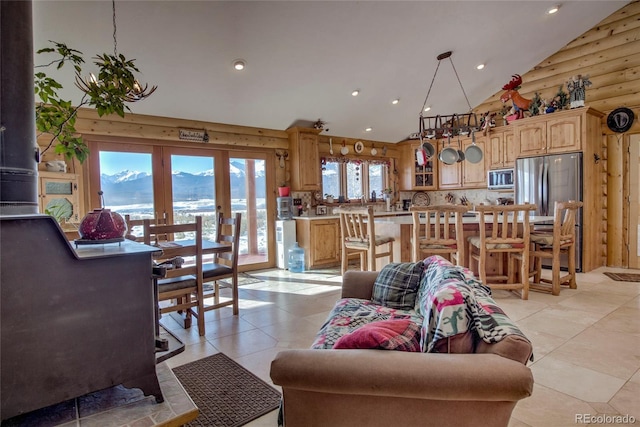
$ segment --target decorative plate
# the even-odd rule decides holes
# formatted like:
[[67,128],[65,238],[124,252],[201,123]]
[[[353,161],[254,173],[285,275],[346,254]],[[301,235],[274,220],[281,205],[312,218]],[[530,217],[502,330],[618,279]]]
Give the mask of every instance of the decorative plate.
[[364,146],[362,142],[361,141],[357,141],[354,146],[354,148],[355,152],[359,154],[362,153]]
[[430,200],[429,195],[425,192],[423,192],[419,191],[414,194],[412,198],[412,205],[417,206],[429,206],[430,204]]
[[628,108],[624,107],[620,107],[610,112],[607,118],[607,125],[609,129],[617,133],[623,133],[627,131],[632,127],[634,119],[634,114],[632,110]]

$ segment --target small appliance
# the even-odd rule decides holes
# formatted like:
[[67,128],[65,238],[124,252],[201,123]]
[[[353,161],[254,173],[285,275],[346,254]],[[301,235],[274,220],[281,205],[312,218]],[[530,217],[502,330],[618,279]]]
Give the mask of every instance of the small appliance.
[[283,269],[289,269],[289,256],[288,251],[296,241],[296,220],[278,220],[276,223],[276,238],[277,260],[277,267]]
[[488,173],[488,177],[487,182],[489,190],[508,189],[513,189],[515,182],[515,174],[514,169],[504,169],[490,170]]
[[292,197],[277,197],[277,213],[278,219],[283,220],[288,220],[292,219],[293,215],[293,201]]

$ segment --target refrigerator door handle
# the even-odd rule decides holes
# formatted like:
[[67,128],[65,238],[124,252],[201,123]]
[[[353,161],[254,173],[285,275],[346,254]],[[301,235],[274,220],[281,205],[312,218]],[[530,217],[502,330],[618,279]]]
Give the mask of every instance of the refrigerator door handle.
[[541,215],[545,215],[544,210],[543,212],[544,206],[543,201],[544,187],[543,183],[544,169],[544,161],[539,166],[538,170],[537,183],[538,186],[537,191],[537,204],[538,204],[537,208]]
[[549,215],[549,205],[548,207],[549,201],[549,187],[548,176],[549,172],[548,168],[548,163],[545,161],[543,165],[543,173],[541,183],[543,189],[542,194],[542,210],[541,208],[542,215],[547,216]]

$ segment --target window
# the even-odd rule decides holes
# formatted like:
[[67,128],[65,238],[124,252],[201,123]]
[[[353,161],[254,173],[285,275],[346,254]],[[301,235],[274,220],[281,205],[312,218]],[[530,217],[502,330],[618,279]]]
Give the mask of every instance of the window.
[[383,190],[388,187],[388,163],[384,161],[366,161],[342,158],[337,159],[324,159],[322,165],[322,181],[324,194],[333,195],[334,197],[343,196],[347,199],[358,200],[364,195],[370,200],[372,192],[375,192],[377,198],[382,198]]

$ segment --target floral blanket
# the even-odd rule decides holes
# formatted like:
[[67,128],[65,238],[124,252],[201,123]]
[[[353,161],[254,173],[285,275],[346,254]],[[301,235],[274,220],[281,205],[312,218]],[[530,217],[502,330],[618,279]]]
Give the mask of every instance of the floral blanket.
[[339,338],[355,330],[364,325],[375,321],[397,319],[408,319],[420,325],[422,324],[422,316],[417,315],[414,310],[395,309],[379,305],[369,300],[354,298],[343,298],[336,303],[327,320],[318,333],[311,347],[315,349],[331,349]]
[[488,343],[495,343],[500,341],[508,335],[515,334],[526,338],[523,334],[491,297],[491,290],[476,279],[471,271],[463,267],[455,266],[440,256],[433,256],[424,260],[425,270],[420,284],[416,301],[416,312],[424,317],[421,332],[421,348],[423,352],[432,352],[439,339],[450,337],[470,330],[475,332],[479,338]]

